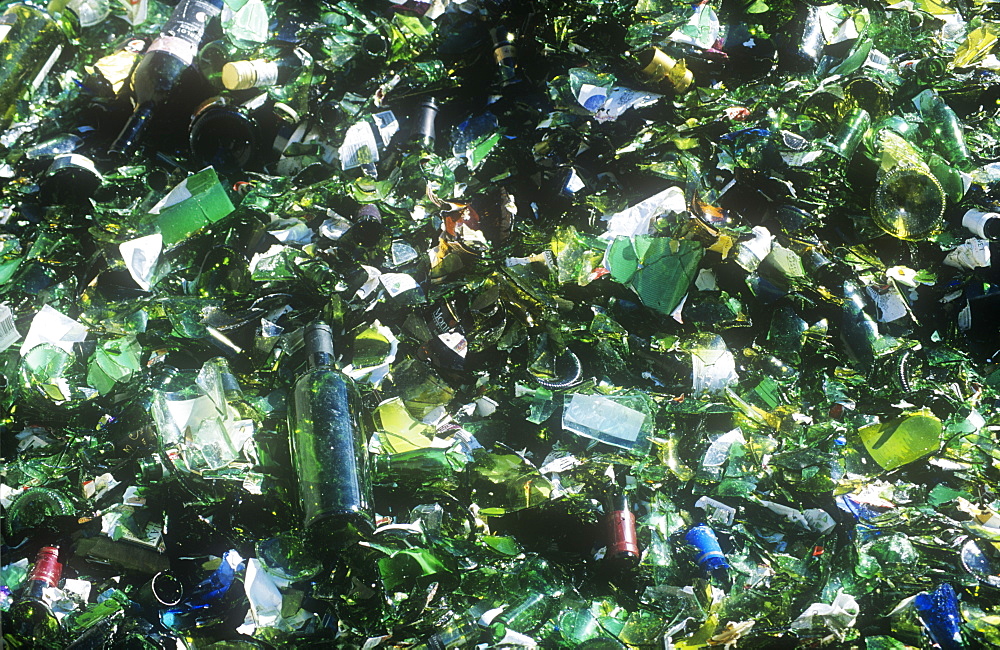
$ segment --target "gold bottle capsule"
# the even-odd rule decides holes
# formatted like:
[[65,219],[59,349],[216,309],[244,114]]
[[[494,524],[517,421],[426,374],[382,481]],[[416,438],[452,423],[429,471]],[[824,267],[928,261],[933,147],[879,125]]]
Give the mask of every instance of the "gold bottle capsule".
[[640,68],[639,75],[649,82],[658,83],[665,79],[670,83],[675,91],[679,93],[685,92],[693,83],[693,73],[687,69],[684,59],[675,59],[656,47],[651,47],[636,54],[636,60]]

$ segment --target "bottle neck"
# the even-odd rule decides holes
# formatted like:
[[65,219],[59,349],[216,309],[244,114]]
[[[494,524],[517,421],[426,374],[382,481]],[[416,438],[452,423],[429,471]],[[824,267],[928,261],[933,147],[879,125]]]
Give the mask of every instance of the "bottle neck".
[[148,102],[138,105],[129,120],[110,148],[109,153],[114,157],[126,159],[135,154],[138,149],[154,110],[154,102]]
[[978,237],[985,239],[996,239],[1000,233],[1000,214],[994,212],[990,212],[974,210],[968,210],[964,215],[961,224]]
[[436,101],[432,98],[427,98],[418,105],[415,115],[410,140],[428,149],[432,148],[436,137],[436,131],[435,122],[439,110]]
[[62,574],[62,565],[58,560],[59,548],[50,546],[41,548],[36,556],[34,565],[31,572],[28,576],[22,598],[31,599],[41,599],[43,588],[57,586]]
[[331,327],[322,321],[318,321],[306,326],[304,336],[308,363],[310,369],[328,368],[334,365],[334,347]]
[[225,64],[222,69],[222,82],[225,88],[232,90],[244,90],[252,88],[268,87],[278,85],[280,74],[280,62],[276,60],[256,59],[252,60],[234,61]]
[[517,49],[513,42],[513,34],[503,26],[499,26],[491,30],[491,36],[493,43],[495,61],[500,73],[500,82],[501,86],[511,85],[517,81],[518,71]]

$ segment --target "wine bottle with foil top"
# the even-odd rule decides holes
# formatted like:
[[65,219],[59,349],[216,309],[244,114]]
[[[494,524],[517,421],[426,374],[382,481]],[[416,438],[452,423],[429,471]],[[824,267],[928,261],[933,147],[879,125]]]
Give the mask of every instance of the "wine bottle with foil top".
[[306,326],[304,334],[309,369],[296,380],[290,397],[289,424],[293,463],[297,476],[299,497],[304,519],[303,524],[312,540],[321,546],[317,550],[338,550],[371,534],[373,526],[366,432],[358,410],[356,389],[352,380],[334,366],[334,348],[332,332],[328,324],[318,321]]
[[111,154],[128,157],[135,153],[155,113],[174,100],[184,74],[192,65],[204,39],[207,23],[222,12],[223,0],[182,0],[176,6],[158,37],[154,40],[133,72],[131,81],[135,110],[111,147]]
[[77,27],[76,15],[66,8],[67,0],[53,0],[45,10],[26,2],[11,4],[0,17],[0,78],[0,134],[9,127],[17,112],[17,101],[28,93],[37,89],[70,42]]
[[275,58],[260,58],[232,61],[225,64],[222,69],[222,83],[228,90],[244,90],[252,88],[266,88],[274,86],[282,86],[295,82],[303,71],[312,64],[312,56],[300,46],[284,52],[277,52]]
[[678,94],[686,92],[692,84],[694,79],[693,74],[687,67],[684,59],[677,59],[667,54],[657,47],[650,47],[636,53],[634,57],[638,68],[638,76],[642,80],[660,87],[670,87]]
[[62,565],[59,561],[59,548],[55,546],[47,546],[40,549],[36,555],[34,565],[19,597],[3,617],[3,639],[5,648],[29,648],[33,650],[62,647],[63,635],[60,623],[43,599],[44,588],[57,586],[61,577]]
[[500,124],[514,131],[525,131],[533,129],[539,118],[551,109],[551,104],[546,94],[534,85],[524,73],[518,48],[515,44],[516,33],[504,25],[498,25],[490,30],[496,69],[495,75],[487,101],[489,111],[495,114],[499,120]]
[[514,34],[505,25],[498,25],[490,30],[493,47],[494,58],[496,62],[498,73],[498,83],[501,88],[509,86],[520,81],[520,71],[518,62],[517,49],[514,43]]
[[622,490],[614,490],[608,499],[605,519],[606,525],[607,547],[605,558],[610,562],[625,566],[633,566],[638,564],[640,557],[640,550],[638,544],[635,515],[632,511],[630,500]]

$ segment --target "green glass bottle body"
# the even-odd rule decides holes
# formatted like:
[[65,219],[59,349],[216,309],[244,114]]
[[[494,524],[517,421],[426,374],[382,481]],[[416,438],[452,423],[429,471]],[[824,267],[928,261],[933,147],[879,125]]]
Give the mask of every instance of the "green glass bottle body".
[[968,148],[964,138],[964,129],[954,110],[933,90],[927,90],[918,95],[914,100],[922,118],[929,131],[934,142],[942,156],[952,164],[964,172],[973,167]]
[[416,646],[416,650],[457,650],[462,648],[473,647],[483,634],[483,628],[475,620],[467,619],[460,619],[440,629],[430,636],[426,638],[422,644]]
[[16,103],[30,87],[35,89],[60,56],[68,41],[66,33],[60,21],[44,10],[22,3],[17,3],[8,7],[0,17],[0,60],[3,64],[0,68],[0,132],[5,131],[15,117]]
[[356,389],[352,380],[334,367],[332,336],[329,326],[324,323],[314,323],[306,327],[305,336],[310,368],[295,381],[289,411],[289,426],[293,463],[297,474],[299,498],[304,518],[303,523],[312,539],[327,546],[343,547],[371,533],[373,526],[371,513],[371,485],[369,477],[365,429],[358,415]]

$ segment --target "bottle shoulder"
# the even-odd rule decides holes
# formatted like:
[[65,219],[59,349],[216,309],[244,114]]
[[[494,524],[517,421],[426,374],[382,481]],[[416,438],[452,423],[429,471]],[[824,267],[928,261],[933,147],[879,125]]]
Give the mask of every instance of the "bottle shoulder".
[[309,369],[299,375],[295,382],[295,390],[305,389],[332,388],[342,387],[347,390],[354,391],[355,387],[353,380],[348,376],[333,366],[322,366]]

